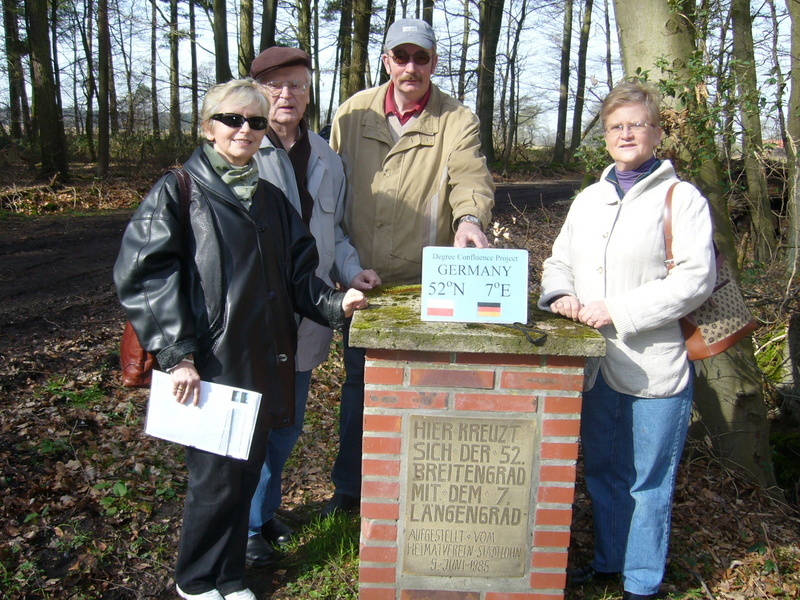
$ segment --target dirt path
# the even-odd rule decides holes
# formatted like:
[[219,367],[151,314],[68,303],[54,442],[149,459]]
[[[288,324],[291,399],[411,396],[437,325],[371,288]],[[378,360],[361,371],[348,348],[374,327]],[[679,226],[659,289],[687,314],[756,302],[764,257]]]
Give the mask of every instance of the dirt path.
[[[0,355],[19,344],[24,346],[35,343],[38,337],[57,331],[60,336],[91,326],[92,322],[108,322],[115,318],[122,319],[112,283],[112,270],[124,229],[132,211],[97,212],[86,216],[5,217],[0,220]],[[496,195],[496,214],[523,211],[527,213],[570,198],[579,185],[578,180],[499,186]]]

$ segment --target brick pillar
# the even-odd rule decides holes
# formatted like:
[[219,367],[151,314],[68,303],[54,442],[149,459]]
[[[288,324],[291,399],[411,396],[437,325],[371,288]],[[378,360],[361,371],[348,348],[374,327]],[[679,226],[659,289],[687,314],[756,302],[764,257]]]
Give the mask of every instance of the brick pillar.
[[[566,343],[550,333],[544,346],[533,347],[518,333],[495,326],[423,323],[385,303],[383,316],[371,310],[356,318],[350,342],[367,348],[363,451],[359,600],[564,600],[578,442],[584,357],[602,354],[603,340],[594,334]],[[565,321],[566,333],[581,327]],[[386,317],[402,321],[386,328]]]

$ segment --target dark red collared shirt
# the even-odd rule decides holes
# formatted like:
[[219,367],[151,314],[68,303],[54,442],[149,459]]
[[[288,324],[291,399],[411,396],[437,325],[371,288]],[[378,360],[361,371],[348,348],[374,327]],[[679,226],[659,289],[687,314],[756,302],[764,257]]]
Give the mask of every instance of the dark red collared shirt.
[[386,94],[385,103],[385,113],[387,116],[393,114],[398,118],[400,124],[405,125],[415,114],[420,114],[425,107],[431,95],[432,86],[429,87],[427,91],[416,105],[410,110],[404,113],[400,113],[394,98],[394,85],[391,81]]

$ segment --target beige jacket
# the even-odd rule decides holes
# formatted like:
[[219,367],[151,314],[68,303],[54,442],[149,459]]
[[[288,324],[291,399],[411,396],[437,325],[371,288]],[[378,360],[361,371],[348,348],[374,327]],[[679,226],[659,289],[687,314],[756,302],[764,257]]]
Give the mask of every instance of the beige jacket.
[[389,83],[358,93],[341,105],[332,124],[331,145],[342,157],[349,186],[345,223],[350,240],[358,252],[362,268],[375,270],[385,285],[420,283],[422,250],[426,245],[451,246],[454,238],[453,221],[464,215],[477,216],[485,227],[489,223],[494,202],[494,186],[484,158],[480,153],[479,124],[477,117],[463,105],[434,86],[426,109],[394,145],[384,111],[384,102]]

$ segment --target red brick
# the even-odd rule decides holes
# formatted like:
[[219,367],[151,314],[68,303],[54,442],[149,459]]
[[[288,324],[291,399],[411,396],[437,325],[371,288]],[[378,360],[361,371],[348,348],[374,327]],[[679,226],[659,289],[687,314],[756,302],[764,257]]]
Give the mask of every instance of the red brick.
[[450,363],[451,354],[446,352],[423,352],[403,350],[368,349],[366,355],[367,360],[380,360],[400,362],[409,362]]
[[529,395],[497,394],[488,393],[484,394],[460,394],[456,393],[454,401],[454,409],[464,411],[484,411],[495,412],[502,411],[532,413],[537,412],[538,401],[537,397]]
[[383,503],[374,502],[373,503],[362,501],[360,510],[362,518],[368,519],[385,520],[398,520],[399,516],[399,504],[395,502]]
[[536,510],[535,523],[538,526],[570,526],[572,522],[572,509],[546,509],[540,508]]
[[574,483],[576,475],[576,469],[574,465],[540,465],[539,470],[539,479],[540,483],[549,482],[563,482]]
[[542,400],[544,404],[544,413],[551,414],[580,414],[582,403],[582,397],[564,397],[544,396]]
[[393,415],[388,415],[368,414],[364,416],[364,431],[383,432],[401,432],[402,428],[402,417]]
[[566,582],[566,573],[543,573],[533,572],[530,577],[531,587],[535,589],[564,589]]
[[388,385],[402,385],[404,380],[404,370],[402,367],[398,368],[386,367],[369,366],[365,369],[364,378],[365,384]]
[[361,527],[362,536],[366,540],[395,541],[397,540],[397,526],[393,525],[377,524],[362,518]]
[[[401,590],[400,600],[479,600],[480,596],[479,592],[461,591],[435,590]],[[443,583],[442,585],[447,585]]]
[[384,563],[388,563],[395,564],[397,561],[398,551],[396,546],[365,546],[360,549],[359,559],[361,563],[367,562]]
[[534,531],[533,538],[533,546],[539,548],[547,547],[560,548],[568,548],[570,543],[570,531]]
[[526,371],[504,371],[501,375],[500,387],[506,389],[522,389],[572,391],[581,391],[583,386],[583,375],[573,375],[557,373]]
[[444,392],[402,391],[376,390],[370,390],[365,393],[365,406],[382,408],[405,409],[419,408],[426,409],[442,409],[447,407],[448,393]]
[[394,587],[390,588],[375,588],[361,587],[359,590],[359,600],[395,600],[396,595],[396,591]]
[[[569,443],[559,443],[545,442],[541,444],[540,455],[540,459],[569,460],[577,460],[578,454],[578,446],[577,442]],[[365,452],[367,452],[366,447],[366,439],[365,442]]]
[[571,367],[582,369],[584,368],[585,359],[583,357],[565,356],[547,355],[546,359],[546,363],[548,367],[556,368]]
[[455,359],[454,363],[461,364],[490,365],[497,366],[526,366],[538,368],[545,366],[545,360],[543,356],[539,355],[511,354],[473,353],[457,353]]
[[533,550],[531,565],[533,568],[546,569],[566,569],[568,560],[568,554],[566,550],[562,552],[547,552]]
[[391,476],[395,477],[399,476],[400,470],[400,460],[390,460],[364,459],[362,462],[362,474],[368,476]]
[[576,437],[580,435],[580,419],[548,419],[544,418],[542,425],[542,435],[552,437]]
[[462,388],[490,389],[494,388],[495,375],[493,371],[432,369],[412,368],[410,372],[410,385],[424,387],[428,386],[433,387]]
[[400,490],[400,484],[396,482],[362,480],[361,494],[363,498],[375,498],[398,499]]
[[487,592],[485,596],[484,595],[485,600],[536,600],[537,596],[538,595],[531,593],[496,592]]
[[388,454],[399,455],[401,451],[402,438],[396,437],[381,437],[365,436],[362,441],[362,450],[363,454]]
[[573,504],[575,492],[574,487],[555,487],[539,486],[537,496],[537,502],[543,503]]
[[370,567],[360,566],[359,571],[359,582],[369,583],[392,584],[396,582],[396,571],[394,567]]

